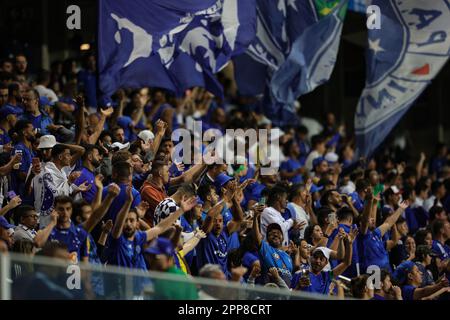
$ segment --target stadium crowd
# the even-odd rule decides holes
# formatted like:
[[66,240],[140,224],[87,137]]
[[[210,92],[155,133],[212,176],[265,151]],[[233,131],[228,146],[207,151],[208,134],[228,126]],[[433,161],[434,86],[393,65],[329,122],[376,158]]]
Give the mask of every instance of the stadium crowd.
[[[282,158],[280,167],[261,175],[261,164],[249,163],[248,154],[258,146],[246,144],[246,160],[228,165],[219,161],[209,164],[201,161],[179,162],[172,157],[176,144],[171,135],[181,128],[192,130],[194,121],[202,121],[202,130],[215,129],[223,133],[228,129],[272,129],[272,122],[263,115],[254,99],[229,95],[230,83],[223,80],[226,98],[220,99],[199,88],[192,88],[182,97],[176,97],[160,88],[121,89],[110,99],[97,100],[96,63],[94,55],[87,55],[80,70],[74,60],[52,63],[51,71],[43,70],[30,75],[26,55],[18,54],[11,60],[2,60],[0,68],[0,252],[52,257],[75,264],[94,264],[171,273],[183,277],[195,276],[240,283],[244,286],[258,285],[330,295],[340,298],[417,300],[426,299],[448,299],[450,272],[450,157],[446,144],[438,144],[433,155],[416,152],[418,161],[386,147],[371,158],[355,160],[354,139],[337,121],[333,113],[326,114],[319,133],[311,134],[306,123],[295,127],[283,127],[275,152]],[[40,283],[33,271],[23,268],[12,277],[23,286]],[[108,291],[98,278],[91,277],[92,291],[96,298],[108,298]],[[192,142],[191,149],[213,160],[218,156],[205,148],[206,140],[198,145]],[[167,292],[158,293],[164,298],[177,297],[171,288],[163,287]],[[25,289],[14,294],[19,298],[28,298]],[[379,274],[379,283],[370,281],[372,274]]]

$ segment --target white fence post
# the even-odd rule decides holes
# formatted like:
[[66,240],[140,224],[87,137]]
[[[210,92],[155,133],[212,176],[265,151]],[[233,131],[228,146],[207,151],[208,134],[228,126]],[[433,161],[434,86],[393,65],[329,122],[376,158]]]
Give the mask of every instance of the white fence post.
[[0,254],[0,299],[3,300],[10,300],[11,298],[11,277],[10,270],[11,272],[10,265],[10,259],[9,255],[5,254]]

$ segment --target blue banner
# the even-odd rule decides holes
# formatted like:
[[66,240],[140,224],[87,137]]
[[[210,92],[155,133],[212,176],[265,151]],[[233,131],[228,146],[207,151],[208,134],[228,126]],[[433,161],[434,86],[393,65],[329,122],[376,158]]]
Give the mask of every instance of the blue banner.
[[244,51],[255,35],[256,15],[254,0],[99,0],[99,74],[100,91],[103,96],[109,96],[121,87],[136,87],[149,86],[165,88],[179,94],[194,86],[204,87],[215,95],[222,96],[222,88],[213,74],[224,68],[233,56]]
[[329,80],[334,67],[339,46],[343,22],[347,8],[348,0],[257,0],[257,25],[256,38],[250,45],[245,54],[234,59],[235,67],[235,76],[240,93],[244,95],[256,95],[263,94],[262,107],[266,115],[278,125],[293,124],[288,122],[295,119],[294,112],[294,102],[299,96],[311,92],[318,86]]
[[367,56],[367,71],[366,86],[360,98],[355,115],[355,126],[358,156],[370,156],[383,141],[389,133],[438,73],[448,60],[450,53],[450,0],[431,0],[423,1],[419,0],[397,1],[374,0],[371,4],[381,6],[381,29],[369,30],[369,46]]

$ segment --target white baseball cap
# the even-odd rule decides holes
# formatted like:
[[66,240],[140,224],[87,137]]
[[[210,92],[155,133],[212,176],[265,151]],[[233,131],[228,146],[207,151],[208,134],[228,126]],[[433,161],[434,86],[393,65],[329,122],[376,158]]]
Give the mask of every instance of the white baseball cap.
[[123,144],[119,142],[115,142],[110,146],[113,148],[118,148],[120,150],[125,150],[123,149],[127,150],[129,148],[130,144],[129,142],[125,144]]
[[333,163],[338,162],[339,158],[337,154],[333,152],[328,152],[325,156],[325,160],[329,162],[329,163]]
[[38,149],[44,149],[53,148],[57,143],[55,136],[51,135],[45,135],[40,137],[39,142]]
[[148,143],[149,140],[153,140],[155,136],[154,135],[150,130],[144,130],[140,132],[139,131],[138,137],[141,139],[146,143]]

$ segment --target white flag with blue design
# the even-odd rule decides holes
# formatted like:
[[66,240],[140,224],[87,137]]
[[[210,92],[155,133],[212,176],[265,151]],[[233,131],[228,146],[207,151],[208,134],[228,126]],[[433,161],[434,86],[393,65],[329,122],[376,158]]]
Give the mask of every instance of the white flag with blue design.
[[389,133],[438,73],[448,60],[450,53],[450,0],[406,0],[398,1],[374,0],[371,4],[381,6],[381,29],[369,30],[369,45],[367,59],[367,71],[366,86],[361,95],[355,115],[355,126],[358,156],[370,156],[383,141]]

